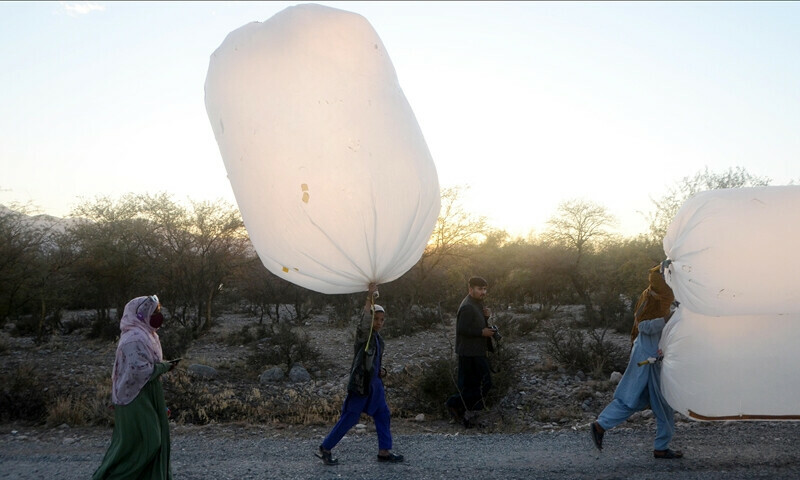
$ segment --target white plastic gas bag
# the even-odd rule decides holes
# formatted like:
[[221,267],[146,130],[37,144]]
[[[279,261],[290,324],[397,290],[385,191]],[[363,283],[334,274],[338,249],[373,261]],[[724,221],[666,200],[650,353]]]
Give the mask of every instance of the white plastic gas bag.
[[664,250],[671,263],[666,273],[666,280],[683,306],[695,312],[710,316],[725,315],[761,315],[791,313],[800,313],[800,283],[796,280],[800,259],[796,249],[800,243],[800,186],[775,186],[704,191],[687,200],[671,222],[664,240]]
[[205,87],[206,109],[247,231],[264,265],[273,273],[296,284],[323,293],[348,293],[366,290],[369,283],[385,283],[401,276],[417,262],[428,242],[440,210],[440,195],[437,172],[420,128],[398,82],[395,70],[378,35],[363,16],[313,3],[286,8],[263,23],[253,22],[231,32],[211,57]]
[[662,335],[661,346],[664,353],[662,369],[662,391],[668,403],[676,410],[691,418],[703,420],[800,419],[800,377],[796,372],[798,339],[800,339],[800,315],[742,316],[711,317],[698,314],[680,307],[667,324]]
[[800,419],[800,376],[796,375],[795,367],[800,361],[800,283],[795,278],[800,266],[796,248],[800,239],[800,186],[784,186],[713,190],[700,193],[687,200],[669,226],[664,245],[668,266],[664,276],[681,305],[664,330],[660,344],[663,356],[661,391],[672,407],[690,417],[703,420]]

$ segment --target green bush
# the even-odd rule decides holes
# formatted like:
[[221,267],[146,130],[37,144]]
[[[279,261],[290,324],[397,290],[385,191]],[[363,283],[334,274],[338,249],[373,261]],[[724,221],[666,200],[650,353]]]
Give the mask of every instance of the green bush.
[[434,307],[426,307],[417,305],[413,305],[405,309],[397,310],[397,313],[391,312],[387,316],[387,320],[380,334],[385,338],[394,338],[413,335],[422,331],[427,331],[442,325],[442,319],[438,308]]
[[542,320],[540,316],[529,312],[521,315],[502,312],[504,313],[494,314],[489,321],[498,327],[501,334],[506,342],[515,340],[530,334],[539,329]]
[[267,327],[261,323],[257,325],[243,325],[239,331],[232,332],[225,337],[225,343],[230,346],[249,345],[256,341],[269,335],[269,331]]
[[313,366],[319,366],[321,355],[317,348],[312,345],[307,334],[300,329],[294,328],[288,323],[273,324],[270,337],[252,347],[253,352],[246,360],[246,365],[252,370],[260,372],[265,367],[271,365],[285,365],[287,369],[298,363],[303,365],[307,369]]
[[446,399],[456,391],[457,371],[457,363],[455,357],[436,359],[427,364],[423,364],[418,370],[408,370],[401,373],[388,376],[386,380],[387,390],[397,391],[390,398],[397,402],[399,408],[405,410],[410,414],[423,413],[444,415],[445,411],[443,406]]
[[23,337],[40,336],[49,334],[52,330],[47,323],[42,323],[38,317],[31,315],[24,315],[16,318],[14,321],[14,327],[11,333],[16,337]]
[[634,321],[634,313],[631,311],[626,311],[621,313],[616,317],[615,321],[610,324],[610,327],[614,329],[618,333],[625,334],[629,334],[632,330],[633,325]]
[[38,376],[33,366],[23,365],[10,374],[0,376],[0,384],[2,388],[0,392],[0,419],[7,421],[21,420],[38,422],[44,419],[47,412],[49,401],[44,384]]
[[165,324],[165,326],[158,330],[158,334],[162,348],[163,358],[167,360],[179,358],[183,356],[188,350],[194,339],[194,334],[191,326],[183,326],[176,324]]
[[[418,369],[409,369],[400,374],[390,375],[387,379],[387,390],[392,389],[396,391],[392,396],[400,408],[410,414],[422,413],[437,414],[445,418],[448,416],[444,404],[448,397],[457,392],[457,356],[436,359]],[[517,369],[518,357],[516,350],[501,344],[499,352],[489,355],[489,360],[492,371],[492,380],[493,386],[484,402],[486,407],[490,408],[500,402],[519,382],[519,374]]]
[[500,343],[499,351],[493,354],[489,354],[489,359],[490,365],[493,371],[492,377],[493,387],[490,391],[487,406],[493,405],[500,401],[511,391],[515,389],[519,382],[519,371],[517,367],[519,364],[519,358],[517,350],[508,345],[505,338]]
[[544,349],[545,353],[573,374],[579,370],[600,377],[615,370],[624,370],[626,365],[629,352],[605,339],[605,330],[593,329],[587,331],[557,323],[551,323],[543,329],[547,340]]
[[120,334],[119,320],[113,319],[113,320],[97,314],[92,321],[87,336],[89,339],[114,340],[118,338]]

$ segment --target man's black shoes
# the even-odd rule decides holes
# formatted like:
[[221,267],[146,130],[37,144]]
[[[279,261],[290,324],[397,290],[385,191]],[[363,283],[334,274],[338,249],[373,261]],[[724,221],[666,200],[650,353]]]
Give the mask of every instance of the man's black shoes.
[[315,454],[318,458],[322,459],[322,462],[326,465],[338,465],[338,459],[333,458],[331,450],[325,450],[321,445],[319,448],[319,452]]
[[445,406],[448,412],[454,421],[459,422],[457,423],[462,423],[464,419],[464,416],[462,412],[461,412],[456,408],[451,406],[446,403]]
[[683,457],[683,453],[680,450],[676,451],[669,449],[664,450],[653,450],[654,458],[661,459],[678,459]]
[[593,421],[590,426],[591,435],[595,445],[598,450],[602,450],[602,446],[604,433],[601,426],[595,421]]
[[379,462],[398,463],[403,461],[404,459],[403,455],[396,454],[391,452],[387,455],[383,455],[377,454],[377,458]]

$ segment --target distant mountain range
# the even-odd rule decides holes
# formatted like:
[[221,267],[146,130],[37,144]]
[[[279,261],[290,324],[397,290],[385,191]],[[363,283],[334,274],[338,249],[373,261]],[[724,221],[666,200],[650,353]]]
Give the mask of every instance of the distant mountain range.
[[75,218],[63,218],[45,214],[29,215],[25,213],[14,210],[4,205],[0,204],[0,217],[8,215],[16,215],[20,217],[23,222],[37,228],[50,229],[56,232],[62,233],[69,227],[81,221],[81,219]]

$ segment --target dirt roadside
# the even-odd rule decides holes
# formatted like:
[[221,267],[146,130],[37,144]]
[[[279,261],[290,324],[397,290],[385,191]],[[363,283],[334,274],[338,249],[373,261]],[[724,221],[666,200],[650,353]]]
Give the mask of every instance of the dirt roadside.
[[[603,453],[595,451],[586,427],[521,434],[486,434],[476,430],[464,430],[448,424],[398,424],[394,450],[407,456],[405,463],[393,465],[379,464],[374,459],[377,447],[374,430],[359,434],[352,430],[335,451],[342,464],[327,468],[312,454],[326,432],[321,428],[274,429],[269,427],[240,425],[172,425],[172,464],[175,479],[199,480],[204,479],[427,479],[478,478],[491,480],[533,478],[540,479],[654,479],[658,478],[720,480],[763,478],[776,479],[800,479],[800,452],[796,447],[800,434],[800,423],[779,422],[678,423],[673,446],[685,451],[686,457],[679,460],[655,460],[651,453],[654,430],[651,425],[622,426],[607,433]],[[72,428],[38,429],[3,424],[0,428],[0,479],[88,479],[99,464],[111,438],[110,428]]]

